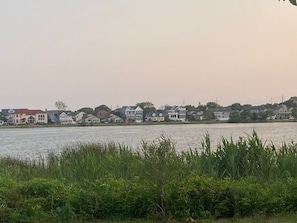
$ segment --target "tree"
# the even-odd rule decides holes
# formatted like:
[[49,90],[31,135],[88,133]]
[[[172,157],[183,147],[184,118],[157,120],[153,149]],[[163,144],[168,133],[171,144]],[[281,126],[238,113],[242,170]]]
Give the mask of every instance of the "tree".
[[289,108],[293,108],[297,107],[296,101],[297,103],[297,98],[295,97],[291,97],[290,99],[282,103],[285,105]]
[[142,108],[143,110],[143,117],[144,119],[146,115],[152,112],[155,112],[156,111],[156,107],[155,109],[154,104],[148,101],[144,102],[138,103],[135,105],[138,106]]
[[268,109],[272,109],[276,107],[278,105],[276,104],[272,104],[266,103],[264,106],[263,104],[264,108]]
[[5,123],[7,120],[7,118],[5,114],[1,112],[0,113],[0,120],[4,121]]
[[249,120],[251,117],[251,110],[247,108],[244,107],[240,113],[240,116],[243,122],[244,121]]
[[258,121],[259,120],[263,120],[261,121],[267,120],[268,115],[266,111],[259,111],[257,114]]
[[208,102],[206,105],[207,108],[210,109],[222,107],[215,102]]
[[107,105],[103,104],[95,108],[95,112],[100,111],[98,110],[103,110],[109,113],[111,112],[111,110]]
[[265,112],[267,116],[267,118],[271,117],[270,118],[275,115],[274,114],[274,113],[273,109],[267,109]]
[[186,110],[186,111],[190,112],[191,111],[196,111],[196,110],[195,106],[191,105],[187,105],[185,106]]
[[200,111],[204,111],[202,112],[206,111],[207,107],[206,105],[203,105],[199,103],[198,107],[197,105],[197,110]]
[[240,113],[239,111],[233,111],[235,112],[231,112],[229,118],[229,122],[234,123],[236,123],[241,122],[241,118]]
[[297,107],[296,107],[292,109],[292,115],[295,121],[297,118]]
[[89,107],[84,107],[80,109],[79,108],[78,112],[83,112],[87,114],[91,114],[95,111],[91,108]]
[[214,120],[215,118],[214,112],[208,109],[207,110],[203,112],[203,116],[205,120]]
[[[296,6],[297,6],[297,4],[296,0],[289,0],[291,4],[292,4]],[[282,0],[284,1],[286,0]],[[279,0],[279,1],[280,1],[281,0]]]
[[230,106],[232,110],[240,111],[242,109],[242,105],[239,103],[234,103]]
[[121,115],[121,108],[118,108],[112,111],[111,112],[111,113],[120,117]]
[[66,110],[68,106],[62,101],[58,101],[54,103],[56,104],[55,105],[58,110]]

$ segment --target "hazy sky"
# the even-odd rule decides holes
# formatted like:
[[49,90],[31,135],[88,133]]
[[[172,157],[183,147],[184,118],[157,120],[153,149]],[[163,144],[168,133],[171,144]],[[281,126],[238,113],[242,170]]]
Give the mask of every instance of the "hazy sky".
[[76,110],[83,107],[95,107],[104,103],[114,109],[118,106],[129,105],[144,101],[151,101],[157,107],[162,105],[205,104],[210,101],[216,101],[221,105],[229,105],[235,102],[246,104],[278,103],[282,100],[297,95],[297,7],[292,5],[288,1],[268,0],[250,0],[246,1],[232,0],[219,1],[201,0],[56,0],[45,1],[27,0],[0,0],[0,108],[53,109],[56,101],[61,100],[67,104],[69,109]]

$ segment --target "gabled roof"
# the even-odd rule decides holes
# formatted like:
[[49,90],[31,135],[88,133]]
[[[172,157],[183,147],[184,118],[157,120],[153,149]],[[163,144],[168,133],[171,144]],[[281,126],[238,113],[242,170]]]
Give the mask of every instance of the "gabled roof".
[[31,115],[42,114],[46,114],[46,112],[41,110],[37,110],[21,109],[16,109],[15,114],[22,114]]

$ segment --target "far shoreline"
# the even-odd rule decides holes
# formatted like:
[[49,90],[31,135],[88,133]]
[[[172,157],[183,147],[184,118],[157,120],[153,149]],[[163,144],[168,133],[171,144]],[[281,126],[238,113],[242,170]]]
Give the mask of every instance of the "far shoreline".
[[131,123],[125,123],[127,122],[119,123],[111,123],[89,124],[84,124],[86,125],[78,124],[36,124],[28,125],[30,124],[14,125],[4,125],[0,126],[0,129],[19,128],[42,128],[61,127],[88,127],[119,126],[138,126],[159,125],[179,125],[200,124],[210,124],[208,125],[215,124],[236,124],[267,123],[288,123],[292,122],[293,123],[297,121],[295,120],[275,120],[255,121],[239,122],[217,121],[213,120],[209,121],[205,121],[204,120],[200,121],[191,121],[179,122],[175,121],[169,122],[153,122]]

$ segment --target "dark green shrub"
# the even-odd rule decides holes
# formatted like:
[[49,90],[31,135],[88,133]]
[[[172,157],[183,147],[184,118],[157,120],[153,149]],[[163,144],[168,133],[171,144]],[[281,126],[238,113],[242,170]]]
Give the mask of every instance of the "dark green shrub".
[[61,182],[57,180],[45,179],[34,179],[30,181],[26,182],[18,186],[18,192],[22,198],[16,203],[17,214],[15,214],[14,219],[19,217],[24,219],[28,219],[28,222],[33,221],[37,216],[42,216],[42,219],[46,219],[45,222],[50,219],[54,219],[62,222],[69,221],[75,217],[75,214],[69,200],[69,192],[66,188]]

